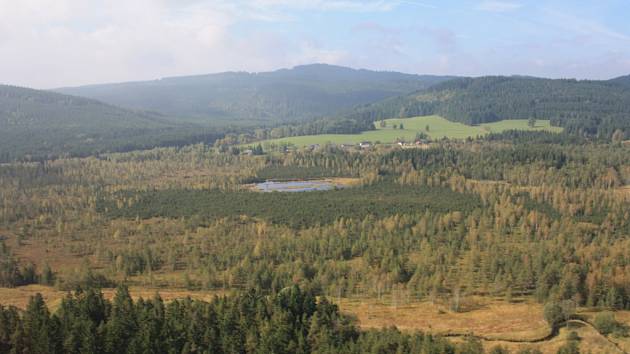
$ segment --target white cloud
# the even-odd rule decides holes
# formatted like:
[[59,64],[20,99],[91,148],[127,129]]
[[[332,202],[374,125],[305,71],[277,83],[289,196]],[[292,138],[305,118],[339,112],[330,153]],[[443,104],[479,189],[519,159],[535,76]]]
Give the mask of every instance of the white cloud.
[[[314,62],[421,73],[471,74],[521,73],[554,74],[585,76],[590,72],[598,77],[616,72],[620,74],[628,71],[628,44],[630,36],[619,29],[592,19],[575,17],[565,12],[545,11],[538,6],[529,6],[536,16],[509,16],[521,33],[527,28],[538,47],[531,49],[513,28],[498,37],[510,43],[489,45],[497,52],[484,56],[484,44],[475,43],[474,30],[469,40],[460,40],[462,29],[437,27],[430,20],[423,24],[423,30],[412,29],[389,14],[379,17],[374,12],[379,12],[415,10],[412,6],[431,8],[430,0],[211,0],[0,0],[0,82],[42,88],[94,83],[152,79],[167,76],[198,74],[231,70],[262,71]],[[327,38],[331,30],[318,35],[315,28],[307,28],[300,21],[313,12],[325,19],[328,12],[347,12],[349,33],[338,32],[339,38]],[[521,9],[520,2],[505,0],[476,2],[480,11],[505,12]],[[594,58],[595,53],[613,48],[621,51],[610,58]],[[532,57],[544,59],[538,66]],[[344,25],[335,24],[337,30],[344,31]],[[523,62],[517,62],[514,57],[524,57]],[[488,16],[476,11],[473,16]],[[485,36],[482,43],[490,43]]]
[[[307,62],[335,62],[344,56],[342,52],[328,49],[311,42],[307,44],[297,36],[257,29],[256,22],[276,15],[273,9],[268,12],[256,10],[254,2],[276,0],[253,0],[248,2],[252,7],[243,7],[233,2],[188,0],[181,2],[170,0],[112,0],[104,2],[93,0],[0,0],[0,72],[0,80],[4,83],[43,88],[106,82],[152,79],[167,76],[195,74],[231,70],[263,71]],[[238,31],[233,29],[240,23],[245,23],[254,28]]]
[[519,9],[523,6],[521,3],[505,1],[497,1],[487,0],[489,1],[484,1],[477,5],[477,9],[484,11],[493,12],[509,12],[514,11]]

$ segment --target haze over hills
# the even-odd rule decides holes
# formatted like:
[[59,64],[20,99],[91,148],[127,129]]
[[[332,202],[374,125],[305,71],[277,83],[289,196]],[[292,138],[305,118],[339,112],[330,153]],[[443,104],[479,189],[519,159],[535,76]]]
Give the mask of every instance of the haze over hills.
[[138,149],[163,144],[194,134],[202,134],[202,130],[190,124],[175,124],[166,120],[159,114],[127,110],[91,99],[65,95],[57,93],[10,86],[0,85],[0,160],[5,161],[30,155],[36,158],[53,157],[66,154],[83,155],[102,151]]
[[[588,81],[549,79],[513,76],[513,77],[488,76],[476,78],[460,78],[437,84],[431,88],[357,108],[349,117],[367,122],[394,117],[409,117],[434,114],[440,115],[450,120],[474,125],[508,119],[550,119],[553,125],[564,127],[569,132],[591,135],[610,136],[617,128],[628,132],[630,127],[630,88],[607,81]],[[621,78],[615,81],[621,84],[625,80]]]
[[428,87],[451,78],[446,76],[415,75],[392,72],[381,72],[355,69],[323,64],[313,64],[263,73],[230,72],[206,75],[167,78],[151,81],[98,85],[56,89],[57,92],[92,98],[123,107],[160,112],[175,119],[199,122],[224,122],[256,125],[304,121],[315,118],[332,115],[355,106],[405,94]]

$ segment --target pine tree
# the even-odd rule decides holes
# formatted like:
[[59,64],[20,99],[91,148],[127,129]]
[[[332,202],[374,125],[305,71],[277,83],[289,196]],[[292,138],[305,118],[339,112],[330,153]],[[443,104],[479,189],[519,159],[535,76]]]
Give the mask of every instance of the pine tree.
[[45,285],[53,285],[54,281],[54,275],[48,263],[46,263],[41,273],[39,283]]
[[11,336],[10,345],[11,348],[10,353],[13,354],[20,354],[28,352],[29,348],[27,342],[27,338],[24,332],[24,329],[22,323],[19,323],[14,332]]
[[111,312],[111,318],[107,324],[105,344],[107,353],[118,353],[125,352],[130,344],[137,329],[137,321],[135,317],[135,311],[132,299],[126,286],[122,285],[117,288]]
[[536,120],[537,121],[535,117],[530,117],[528,120],[528,125],[530,128],[534,128],[536,124]]
[[51,337],[50,314],[41,294],[38,293],[31,298],[24,314],[23,322],[24,338],[25,351],[31,353],[49,353],[54,352],[55,345]]

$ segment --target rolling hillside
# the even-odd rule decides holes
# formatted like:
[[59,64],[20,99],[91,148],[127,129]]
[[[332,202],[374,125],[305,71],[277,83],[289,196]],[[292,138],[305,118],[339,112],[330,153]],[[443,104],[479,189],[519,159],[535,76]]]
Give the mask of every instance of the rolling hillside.
[[233,72],[196,76],[166,78],[152,81],[99,85],[57,89],[62,93],[92,98],[123,107],[159,112],[182,120],[207,123],[253,125],[272,124],[303,121],[330,115],[361,105],[409,93],[449,79],[451,77],[413,75],[391,72],[380,72],[320,64],[315,64],[269,72],[255,73]]
[[549,119],[554,126],[564,127],[567,132],[604,137],[610,137],[616,129],[622,129],[626,134],[630,134],[630,89],[609,82],[598,81],[557,80],[522,77],[483,77],[456,79],[438,84],[428,89],[357,108],[349,117],[357,120],[370,122],[393,117],[409,117],[436,114],[453,121],[473,125],[508,119]]
[[176,126],[159,115],[122,109],[93,100],[44,91],[8,86],[0,86],[0,161],[8,161],[16,158],[20,159],[29,156],[36,159],[66,155],[84,155],[104,151],[119,151],[158,145],[205,134],[203,130],[189,124]]

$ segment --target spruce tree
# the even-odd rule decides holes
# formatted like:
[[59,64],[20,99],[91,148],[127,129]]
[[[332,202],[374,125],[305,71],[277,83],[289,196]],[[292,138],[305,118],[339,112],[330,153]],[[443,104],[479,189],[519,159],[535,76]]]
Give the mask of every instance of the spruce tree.
[[135,311],[132,299],[126,286],[122,285],[117,288],[111,312],[111,317],[107,323],[105,343],[107,353],[118,353],[125,352],[130,344],[137,329],[137,322],[135,316]]

